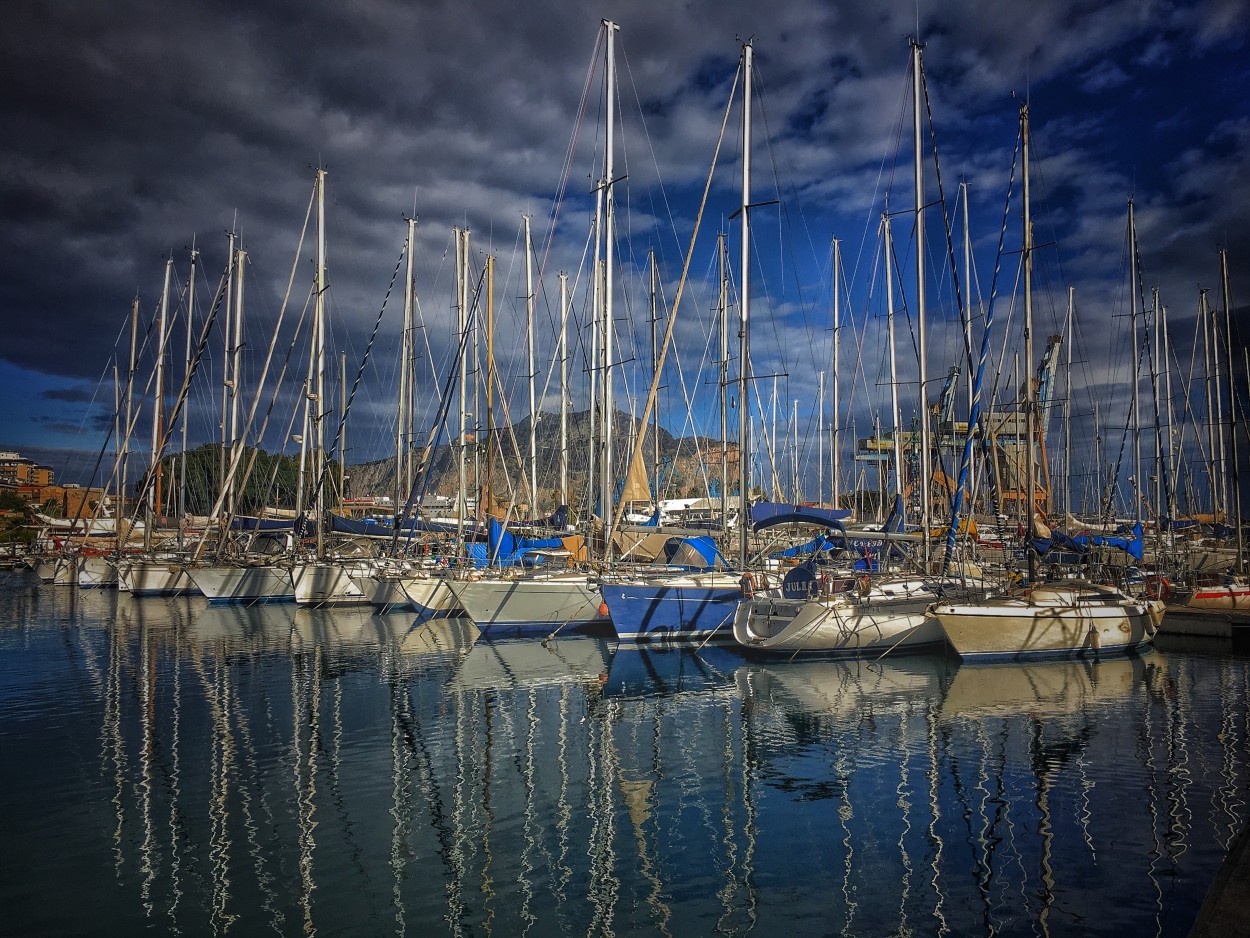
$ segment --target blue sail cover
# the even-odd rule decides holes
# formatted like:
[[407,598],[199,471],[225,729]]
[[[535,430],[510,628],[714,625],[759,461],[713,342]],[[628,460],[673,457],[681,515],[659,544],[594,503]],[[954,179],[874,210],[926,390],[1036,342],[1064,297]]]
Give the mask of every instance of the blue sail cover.
[[1135,559],[1139,561],[1143,559],[1143,544],[1142,529],[1140,524],[1134,524],[1131,537],[1090,535],[1086,534],[1076,536],[1070,539],[1076,545],[1105,546],[1115,547],[1124,550]]
[[788,524],[810,524],[828,527],[841,527],[840,522],[852,514],[850,510],[820,508],[816,507],[774,502],[760,502],[750,506],[749,513],[753,529],[758,531],[770,527]]
[[684,567],[691,570],[729,569],[731,565],[720,551],[711,537],[704,536],[670,538],[664,546],[664,555],[667,565]]
[[506,529],[498,520],[492,518],[488,520],[487,543],[483,552],[471,551],[470,555],[475,561],[482,559],[500,566],[515,566],[524,562],[541,562],[541,558],[525,558],[535,551],[563,549],[564,545],[563,538],[537,538],[519,537]]

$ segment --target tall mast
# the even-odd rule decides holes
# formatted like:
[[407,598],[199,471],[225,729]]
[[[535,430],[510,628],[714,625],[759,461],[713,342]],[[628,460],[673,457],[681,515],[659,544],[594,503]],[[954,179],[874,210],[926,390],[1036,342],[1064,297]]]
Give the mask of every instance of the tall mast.
[[1154,426],[1155,446],[1154,496],[1156,540],[1161,539],[1162,531],[1159,522],[1164,515],[1163,486],[1165,469],[1164,460],[1164,446],[1162,428],[1160,424],[1159,391],[1159,371],[1161,367],[1159,355],[1161,333],[1160,326],[1160,289],[1155,286],[1152,290],[1151,325],[1153,333],[1152,349],[1151,392],[1155,416]]
[[742,177],[740,214],[741,238],[740,261],[739,372],[739,532],[739,569],[746,569],[750,520],[749,515],[749,460],[750,396],[749,392],[750,374],[749,336],[750,314],[750,235],[749,216],[751,192],[751,140],[753,47],[748,41],[742,48],[744,84],[742,134]]
[[1206,402],[1206,418],[1208,442],[1208,483],[1210,488],[1212,516],[1213,520],[1218,520],[1221,505],[1220,490],[1217,481],[1216,452],[1216,436],[1217,430],[1213,404],[1211,366],[1212,359],[1211,336],[1211,316],[1207,299],[1208,289],[1201,289],[1199,314],[1203,330],[1204,386]]
[[1142,479],[1141,472],[1141,444],[1139,382],[1138,369],[1140,365],[1138,327],[1138,289],[1137,248],[1133,199],[1129,199],[1128,207],[1130,238],[1129,244],[1130,256],[1130,302],[1132,349],[1132,362],[1130,367],[1132,372],[1131,393],[1134,476],[1131,488],[1134,505],[1134,517],[1136,524],[1140,525],[1143,519],[1141,504]]
[[822,368],[818,373],[818,393],[816,410],[818,419],[817,440],[818,474],[816,492],[816,500],[819,504],[824,496],[824,444],[825,384],[825,372]]
[[[971,425],[973,407],[975,394],[972,355],[972,268],[971,241],[969,215],[969,188],[967,182],[962,182],[960,186],[962,193],[964,271],[964,307],[961,311],[963,322],[965,344],[969,357],[967,372],[967,384],[969,419],[970,423],[969,432],[975,432],[976,428]],[[971,486],[968,505],[969,513],[975,515],[976,505],[975,493],[976,485],[976,450],[975,445],[969,452],[968,463]]]
[[327,171],[319,168],[317,172],[317,197],[318,207],[316,265],[316,294],[314,328],[316,361],[315,365],[312,418],[314,425],[313,477],[316,496],[314,507],[316,522],[316,555],[318,560],[324,560],[325,554],[323,461],[325,456],[324,445],[325,370],[325,267],[326,255],[325,232],[325,179]]
[[565,506],[569,505],[568,454],[568,408],[569,398],[568,375],[567,322],[569,308],[568,289],[568,275],[563,272],[559,274],[560,304],[561,315],[559,340],[560,380],[559,480],[560,488],[560,505]]
[[228,424],[230,393],[232,378],[230,371],[232,360],[230,345],[232,337],[231,323],[233,314],[233,292],[235,276],[236,242],[236,232],[232,230],[228,234],[228,247],[226,281],[226,290],[224,301],[225,318],[223,332],[223,355],[221,411],[219,430],[219,492],[225,489],[227,469]]
[[[656,302],[656,295],[659,291],[660,272],[655,265],[655,250],[647,251],[647,258],[650,262],[651,276],[651,372],[653,376],[660,367],[660,342],[655,330],[660,322],[659,306]],[[651,407],[651,480],[655,487],[655,509],[660,510],[660,404],[657,400],[653,409]]]
[[1071,375],[1073,336],[1074,302],[1074,287],[1069,286],[1065,332],[1066,356],[1065,381],[1064,425],[1064,508],[1066,513],[1072,513],[1071,494],[1071,408],[1072,398]]
[[158,340],[155,365],[150,470],[152,477],[148,482],[147,514],[144,533],[144,550],[151,549],[151,535],[153,522],[161,506],[161,474],[160,454],[164,413],[164,372],[168,326],[167,320],[170,285],[172,275],[173,261],[172,256],[166,261],[163,287],[158,316]]
[[920,452],[922,538],[923,560],[927,571],[930,557],[931,502],[930,497],[930,412],[928,402],[925,276],[924,271],[924,185],[922,156],[921,83],[921,44],[913,39],[911,43],[913,67],[914,188],[916,239],[916,283],[919,373],[919,396],[921,416]]
[[[231,359],[230,406],[230,466],[237,466],[236,450],[241,446],[239,431],[240,387],[242,338],[242,323],[244,303],[244,279],[243,274],[246,257],[246,252],[240,248],[236,253],[235,269],[236,273],[235,302]],[[231,483],[227,510],[232,518],[235,512],[235,495],[233,481]]]
[[397,525],[402,502],[411,486],[408,470],[410,464],[406,458],[410,447],[411,395],[409,384],[411,368],[411,346],[414,314],[415,218],[408,218],[407,224],[405,290],[404,297],[403,320],[401,331],[396,433],[394,492],[393,506]]
[[468,327],[469,232],[466,228],[458,230],[458,335],[461,347],[461,359],[459,365],[459,406],[457,446],[458,460],[457,542],[462,557],[465,553],[464,530],[464,520],[467,513],[467,470],[465,449],[467,426],[467,392],[466,387],[468,350],[466,335]]
[[726,235],[722,230],[718,235],[719,292],[718,305],[720,331],[719,372],[720,445],[721,521],[722,527],[726,524],[728,517],[729,479],[728,462],[728,268]]
[[339,505],[341,510],[347,496],[346,483],[347,479],[346,470],[346,458],[347,448],[346,444],[347,422],[347,380],[346,353],[340,353],[340,412],[342,416],[339,437]]
[[1169,490],[1168,505],[1168,517],[1174,520],[1177,516],[1177,489],[1179,480],[1173,464],[1174,446],[1172,392],[1170,358],[1170,342],[1167,325],[1167,306],[1160,308],[1162,340],[1162,353],[1165,401],[1166,435],[1166,455],[1169,477],[1173,480]]
[[601,467],[601,496],[603,503],[604,537],[605,548],[611,543],[613,515],[612,493],[613,487],[612,471],[613,457],[614,412],[612,372],[613,360],[614,228],[614,169],[616,90],[615,57],[615,39],[618,26],[611,21],[602,20],[606,34],[606,89],[605,96],[606,112],[605,135],[604,216],[603,362],[602,398],[603,402],[603,459]]
[[595,191],[595,205],[593,225],[594,241],[594,255],[591,297],[591,306],[588,425],[588,496],[591,514],[602,511],[600,500],[601,484],[598,467],[601,454],[600,399],[599,395],[601,347],[599,338],[603,287],[601,254],[602,248],[603,197],[604,187],[601,179]]
[[832,381],[831,442],[831,502],[834,509],[840,508],[840,433],[839,429],[840,399],[839,393],[840,367],[840,307],[841,257],[840,240],[835,238],[833,242],[833,344],[831,377]]
[[133,428],[133,399],[134,381],[136,369],[139,308],[140,302],[137,293],[132,301],[129,359],[126,385],[125,418],[125,426],[122,463],[120,469],[120,483],[122,495],[122,504],[119,508],[119,517],[125,514],[125,496],[128,478],[128,468],[130,441]]
[[526,297],[526,331],[528,384],[530,417],[529,430],[529,465],[530,511],[531,517],[538,517],[536,424],[538,419],[538,414],[535,383],[535,357],[534,338],[535,294],[532,265],[531,220],[527,214],[524,218]]
[[[1036,531],[1035,517],[1036,511],[1035,447],[1036,443],[1036,397],[1032,370],[1034,358],[1033,342],[1032,271],[1033,238],[1031,216],[1029,162],[1029,107],[1026,102],[1020,109],[1022,136],[1022,167],[1024,301],[1025,391],[1026,432],[1027,442],[1025,491],[1026,503],[1026,537],[1031,539]],[[1030,544],[1025,544],[1025,551],[1028,561],[1028,583],[1033,584],[1036,579],[1036,555]]]
[[486,422],[485,436],[487,455],[484,486],[474,480],[482,498],[477,507],[478,518],[482,519],[494,512],[494,495],[493,490],[495,458],[494,386],[496,382],[494,342],[494,277],[495,255],[488,255],[486,259],[486,312],[485,332],[486,348],[486,392],[485,396]]
[[[193,245],[190,256],[190,265],[186,306],[186,326],[184,364],[184,376],[190,373],[192,365],[192,349],[196,264],[199,253]],[[188,413],[184,407],[181,422],[181,452],[179,487],[180,545],[185,532],[187,511],[186,496],[186,481],[188,446]]]
[[894,291],[892,263],[893,257],[892,226],[888,213],[883,213],[882,220],[884,235],[885,272],[887,298],[887,325],[890,367],[892,435],[895,471],[895,496],[902,495],[905,491],[905,473],[901,445],[901,421],[899,405],[896,358]]
[[1244,572],[1241,500],[1236,429],[1236,391],[1233,364],[1231,305],[1227,254],[1227,250],[1220,250],[1222,299],[1224,310],[1227,394],[1229,405],[1228,440],[1231,472],[1229,496],[1233,510],[1236,542],[1236,573]]

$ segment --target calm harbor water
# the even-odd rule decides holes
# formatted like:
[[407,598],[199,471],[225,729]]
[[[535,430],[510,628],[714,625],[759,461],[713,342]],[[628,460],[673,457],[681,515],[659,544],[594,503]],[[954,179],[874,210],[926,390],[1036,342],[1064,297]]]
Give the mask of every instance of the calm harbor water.
[[1104,662],[972,667],[933,657],[868,662],[748,660],[727,649],[637,651],[600,638],[488,639],[467,623],[282,606],[209,608],[202,599],[138,600],[110,591],[55,589],[20,573],[0,580],[0,791],[5,809],[0,931],[11,934],[160,934],[665,935],[1184,935],[1250,807],[1250,659],[1178,649]]

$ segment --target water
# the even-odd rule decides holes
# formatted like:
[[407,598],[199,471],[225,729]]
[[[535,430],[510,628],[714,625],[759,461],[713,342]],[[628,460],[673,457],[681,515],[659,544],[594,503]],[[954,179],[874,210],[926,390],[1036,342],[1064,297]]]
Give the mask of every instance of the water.
[[0,583],[0,854],[0,931],[13,934],[167,934],[658,935],[1185,935],[1247,811],[1250,660],[1177,651],[1096,663],[964,668],[941,657],[870,663],[749,661],[727,650],[637,652],[591,637],[486,641],[465,623],[279,606],[210,608],[201,599],[137,600],[108,591],[69,591],[15,575]]

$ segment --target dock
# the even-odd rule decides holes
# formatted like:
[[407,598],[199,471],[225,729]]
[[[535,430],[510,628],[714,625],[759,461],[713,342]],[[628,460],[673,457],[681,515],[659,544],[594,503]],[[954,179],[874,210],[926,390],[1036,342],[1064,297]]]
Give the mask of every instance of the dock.
[[1217,638],[1241,641],[1250,639],[1250,610],[1204,609],[1178,606],[1168,608],[1159,628],[1159,635],[1200,638]]

